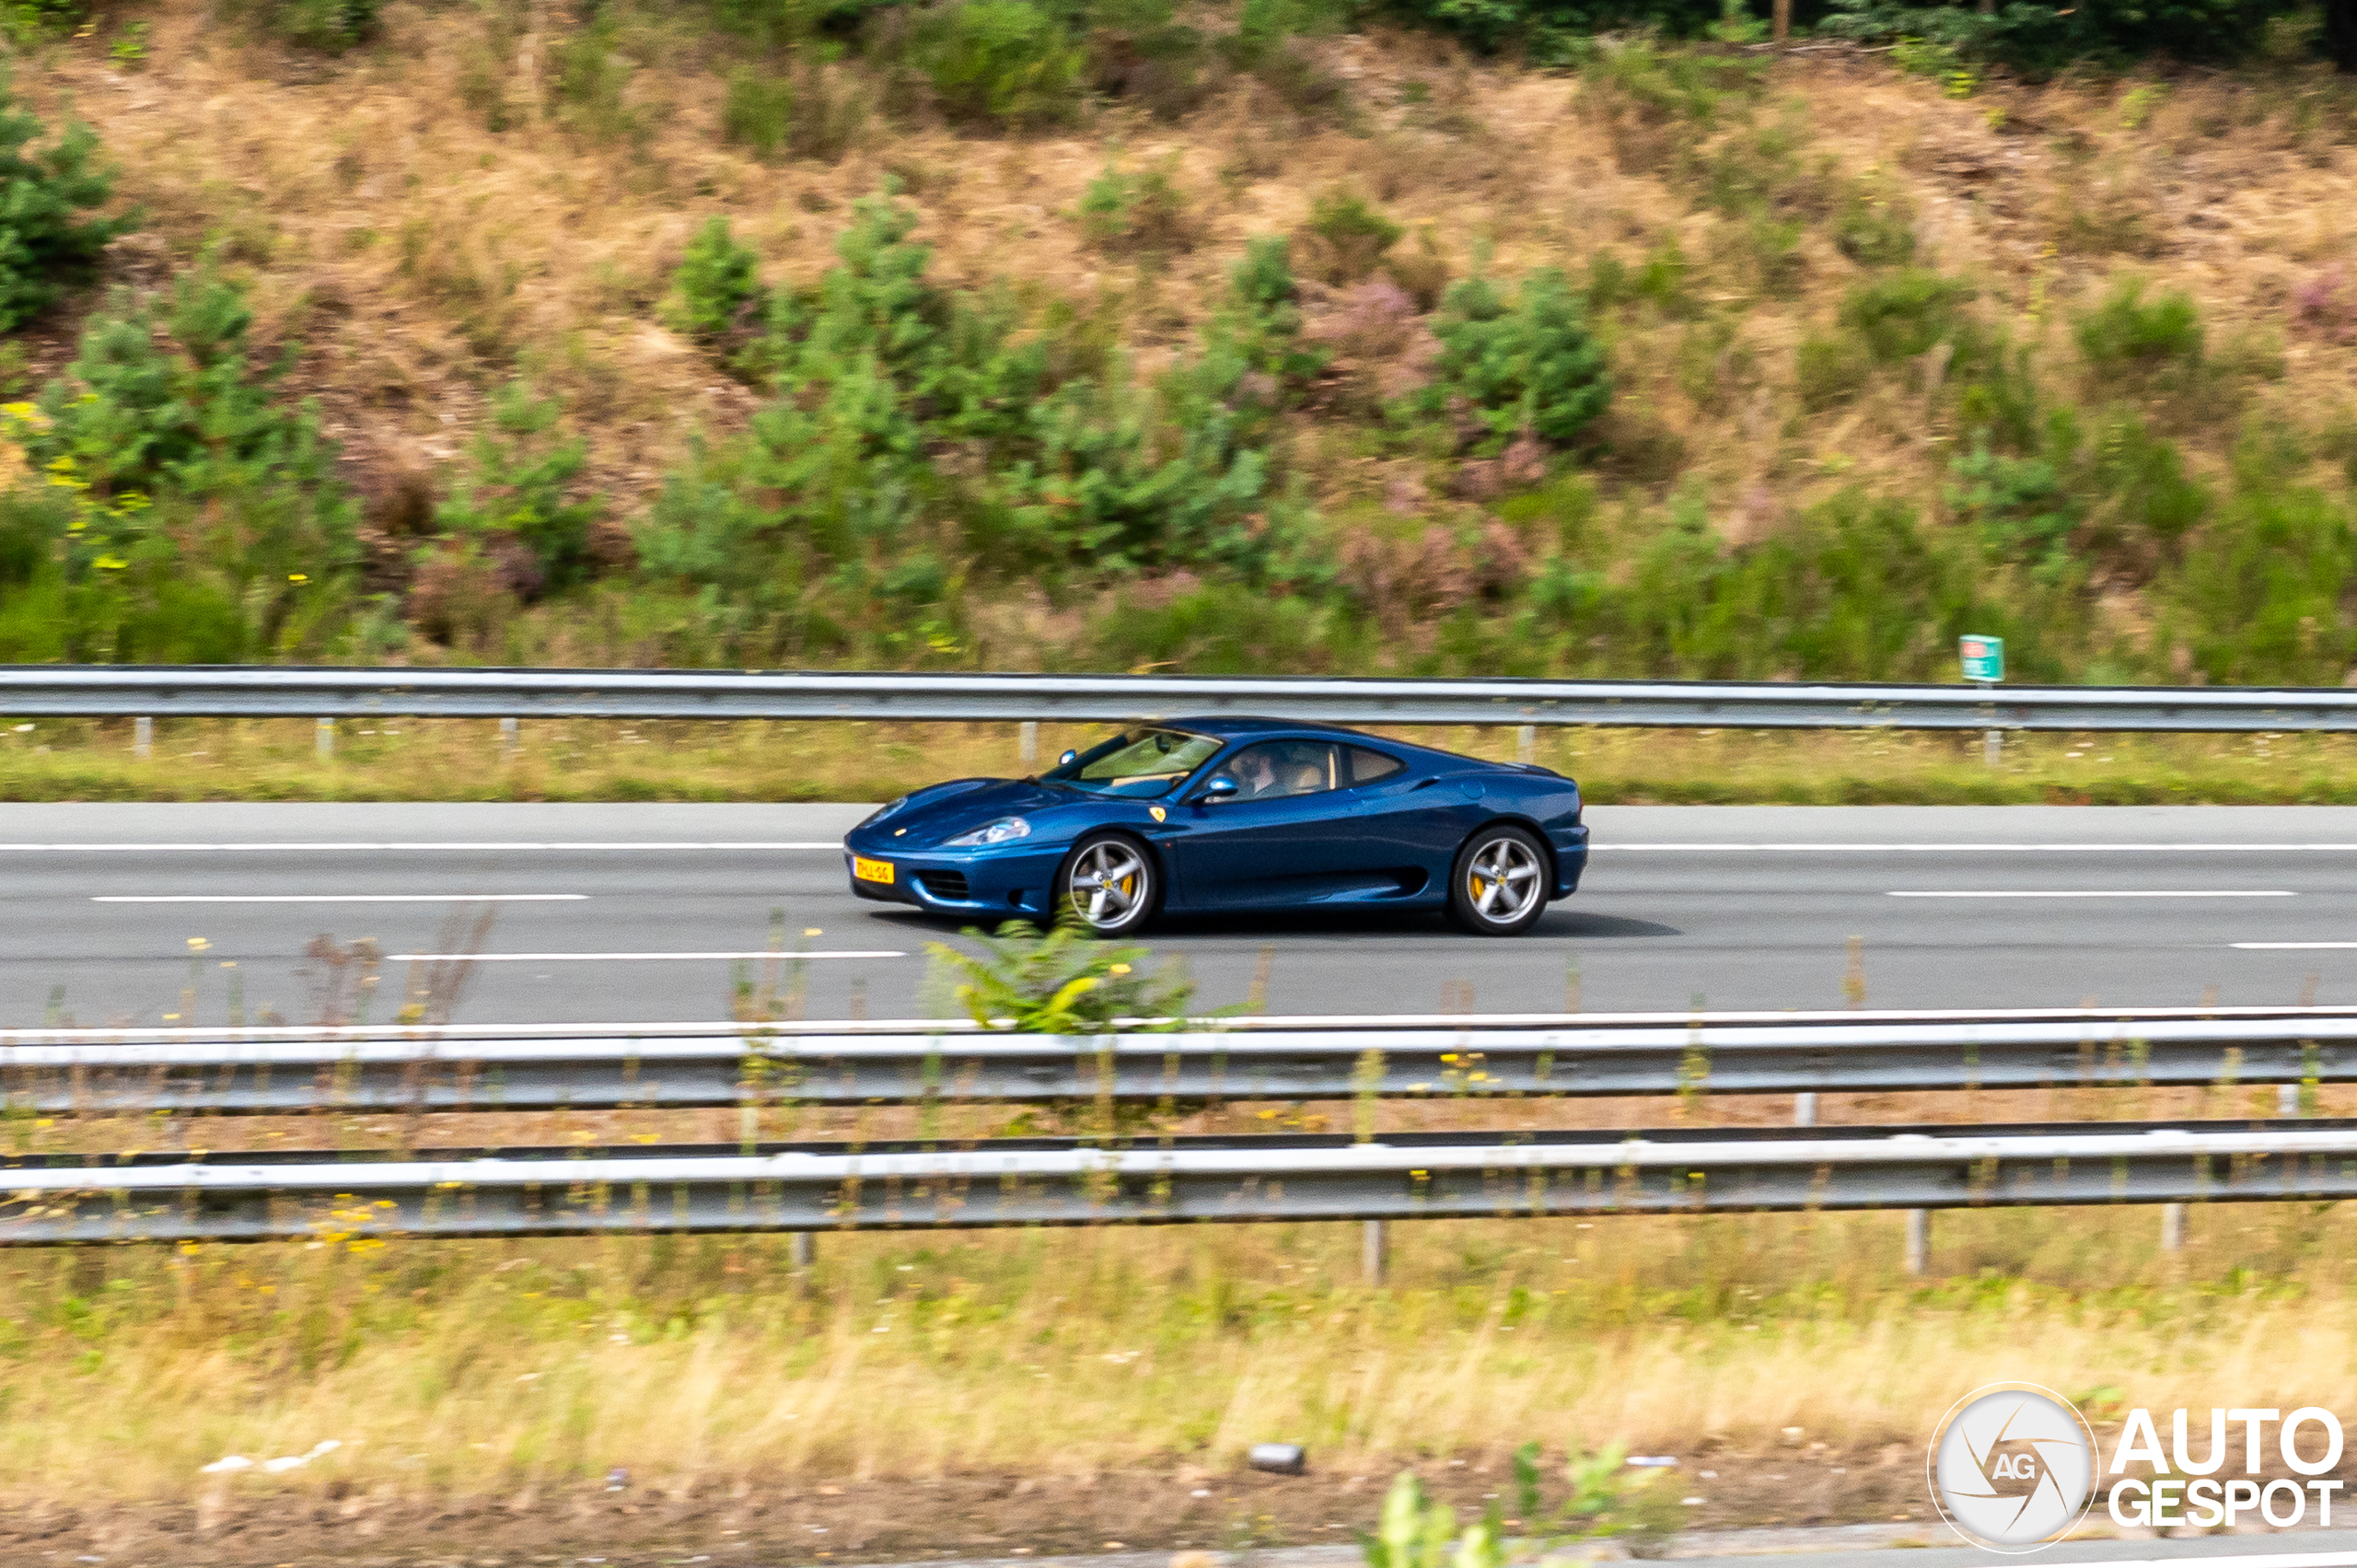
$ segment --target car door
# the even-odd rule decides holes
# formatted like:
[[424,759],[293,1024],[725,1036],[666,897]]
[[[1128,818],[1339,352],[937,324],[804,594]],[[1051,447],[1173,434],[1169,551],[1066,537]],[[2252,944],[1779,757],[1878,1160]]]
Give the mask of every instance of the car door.
[[1233,778],[1239,791],[1228,798],[1182,807],[1184,831],[1169,840],[1184,904],[1190,908],[1282,907],[1319,901],[1351,887],[1358,827],[1350,811],[1341,748],[1328,739],[1296,739],[1253,743],[1222,762],[1211,775]]
[[1412,897],[1444,882],[1457,846],[1481,815],[1465,792],[1382,749],[1353,745],[1343,747],[1342,770],[1349,781],[1358,854],[1366,868],[1392,878],[1397,894]]

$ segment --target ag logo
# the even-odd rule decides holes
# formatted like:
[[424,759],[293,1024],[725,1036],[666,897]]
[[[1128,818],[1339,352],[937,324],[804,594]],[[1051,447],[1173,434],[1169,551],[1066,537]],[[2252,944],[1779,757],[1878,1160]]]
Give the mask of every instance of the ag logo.
[[1933,1497],[1949,1525],[1972,1543],[1994,1551],[2018,1553],[2036,1551],[2065,1535],[2087,1511],[2094,1491],[2096,1452],[2092,1430],[2066,1399],[2034,1383],[1994,1384],[1972,1392],[1949,1411],[1933,1433],[1927,1463]]

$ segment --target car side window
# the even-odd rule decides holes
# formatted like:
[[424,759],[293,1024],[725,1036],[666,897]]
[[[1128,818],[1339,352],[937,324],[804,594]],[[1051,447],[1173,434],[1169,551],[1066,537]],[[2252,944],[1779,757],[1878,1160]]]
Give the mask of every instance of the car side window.
[[1220,771],[1235,779],[1238,785],[1237,800],[1265,800],[1324,792],[1340,786],[1340,748],[1329,742],[1297,740],[1263,743],[1246,748]]
[[1406,764],[1399,759],[1366,748],[1346,746],[1344,749],[1348,769],[1348,783],[1353,785],[1360,785],[1380,781],[1404,771]]

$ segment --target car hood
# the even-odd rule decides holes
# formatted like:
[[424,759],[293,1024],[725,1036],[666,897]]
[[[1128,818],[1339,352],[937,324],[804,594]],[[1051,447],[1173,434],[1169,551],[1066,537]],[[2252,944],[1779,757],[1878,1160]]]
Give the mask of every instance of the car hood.
[[1077,826],[1085,797],[1028,780],[971,779],[936,785],[911,795],[900,809],[869,830],[879,830],[895,840],[898,847],[912,849],[931,846],[1003,818],[1020,815],[1033,825],[1035,843],[1061,830],[1068,833]]

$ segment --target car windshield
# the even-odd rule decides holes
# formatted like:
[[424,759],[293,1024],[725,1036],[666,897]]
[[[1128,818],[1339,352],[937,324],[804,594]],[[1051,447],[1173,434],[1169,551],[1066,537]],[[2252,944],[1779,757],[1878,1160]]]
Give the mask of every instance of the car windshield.
[[1166,795],[1221,749],[1221,740],[1173,729],[1155,727],[1126,731],[1084,751],[1042,775],[1045,781],[1096,795],[1152,799]]

